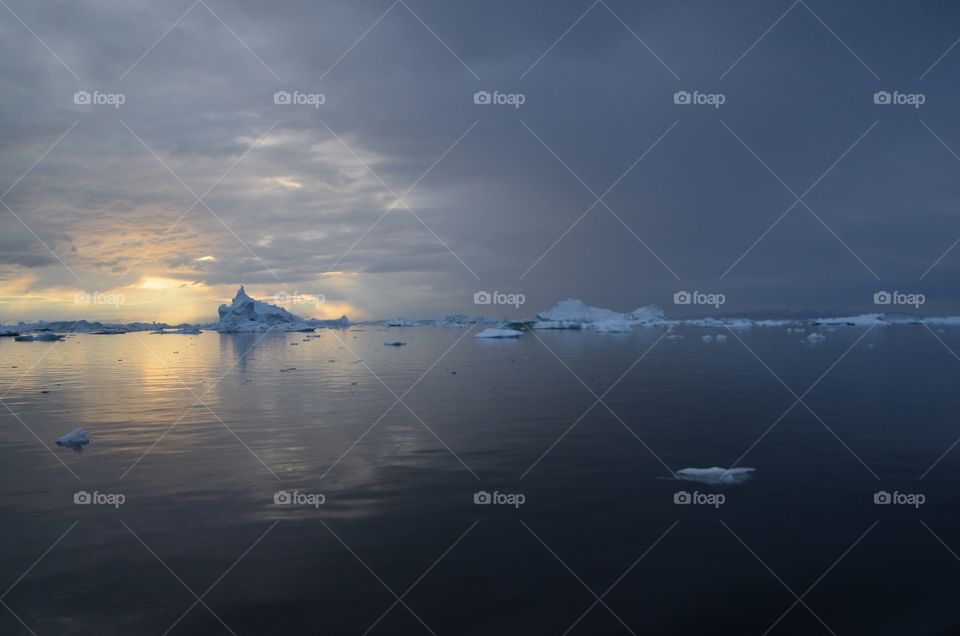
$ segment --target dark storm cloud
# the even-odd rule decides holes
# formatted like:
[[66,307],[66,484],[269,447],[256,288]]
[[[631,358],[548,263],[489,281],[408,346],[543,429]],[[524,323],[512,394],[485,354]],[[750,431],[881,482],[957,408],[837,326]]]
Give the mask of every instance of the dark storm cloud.
[[[649,302],[667,304],[676,289],[723,290],[730,309],[866,308],[878,288],[915,289],[957,311],[958,248],[922,277],[960,234],[955,210],[960,180],[960,134],[955,119],[957,49],[927,71],[960,35],[957,10],[941,4],[784,2],[683,3],[581,2],[209,2],[205,4],[96,2],[45,6],[23,1],[9,5],[63,61],[63,65],[9,13],[0,14],[0,77],[7,100],[0,101],[2,190],[15,181],[75,120],[80,122],[5,199],[43,239],[76,246],[64,259],[87,275],[117,284],[145,273],[218,283],[309,283],[330,269],[359,273],[372,313],[472,311],[472,292],[484,288],[523,290],[536,308],[568,295],[624,310]],[[7,252],[2,261],[58,280],[51,261],[33,249]],[[73,105],[78,90],[124,94],[121,108]],[[872,103],[879,90],[925,94],[922,108]],[[522,107],[473,104],[478,90],[524,94]],[[724,94],[722,107],[674,104],[673,94],[678,91]],[[324,94],[321,107],[273,104],[275,91]],[[405,200],[417,215],[391,203],[422,177]],[[410,293],[391,295],[374,291],[400,284]],[[0,229],[12,231],[17,221],[7,214]],[[769,230],[811,185],[808,195]]]

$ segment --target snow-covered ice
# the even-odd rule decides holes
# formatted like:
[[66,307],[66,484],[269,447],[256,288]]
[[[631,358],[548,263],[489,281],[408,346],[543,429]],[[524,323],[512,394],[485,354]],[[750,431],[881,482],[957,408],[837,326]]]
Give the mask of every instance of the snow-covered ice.
[[221,305],[218,310],[219,321],[208,327],[218,331],[228,333],[265,331],[269,329],[276,329],[284,331],[311,331],[318,327],[349,327],[349,321],[346,316],[333,320],[321,320],[305,319],[291,313],[284,308],[251,298],[242,285],[238,290],[230,305]]
[[557,303],[552,309],[537,313],[537,321],[532,327],[539,329],[591,329],[603,332],[621,332],[630,331],[636,326],[661,324],[663,320],[663,311],[658,306],[648,305],[627,313],[621,313],[608,309],[588,306],[580,300],[571,298]]
[[709,468],[685,468],[677,471],[676,475],[678,479],[716,485],[720,485],[737,484],[742,483],[750,478],[755,470],[754,468],[732,468],[728,469],[717,467]]
[[819,344],[825,340],[826,336],[816,332],[812,332],[802,341],[811,346]]
[[77,428],[69,433],[57,439],[56,443],[61,446],[78,447],[89,443],[90,439],[85,429],[83,428]]
[[522,332],[517,330],[509,329],[488,328],[474,335],[475,338],[515,338],[521,336]]

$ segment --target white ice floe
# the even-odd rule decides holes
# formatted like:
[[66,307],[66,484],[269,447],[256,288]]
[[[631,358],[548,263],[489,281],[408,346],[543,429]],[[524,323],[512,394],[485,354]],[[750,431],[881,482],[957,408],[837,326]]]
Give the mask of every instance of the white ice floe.
[[685,468],[677,471],[676,475],[678,479],[716,485],[720,485],[737,484],[742,483],[750,478],[755,470],[754,468],[732,468],[728,469],[717,467],[709,468]]
[[521,336],[522,332],[517,330],[509,329],[488,328],[474,335],[475,338],[515,338]]
[[89,437],[85,429],[81,428],[77,428],[69,433],[57,439],[56,443],[61,446],[78,447],[89,443],[90,441]]
[[826,336],[816,332],[812,332],[802,341],[811,346],[819,344],[825,340]]
[[622,332],[629,331],[638,326],[651,326],[663,322],[663,311],[658,306],[648,305],[627,313],[621,313],[608,309],[588,306],[580,300],[571,298],[558,303],[551,309],[539,313],[533,327],[539,329],[590,329],[603,332]]
[[701,336],[702,341],[708,343],[709,343],[713,342],[714,338],[711,334],[706,334]]
[[726,342],[728,337],[726,334],[717,334],[714,339],[718,342]]
[[34,341],[45,342],[51,342],[63,340],[66,336],[58,334],[45,332],[40,334],[30,335],[20,335],[14,336],[15,341],[24,342],[30,342]]
[[395,340],[389,340],[384,342],[384,345],[394,347],[405,346],[407,343],[403,341]]

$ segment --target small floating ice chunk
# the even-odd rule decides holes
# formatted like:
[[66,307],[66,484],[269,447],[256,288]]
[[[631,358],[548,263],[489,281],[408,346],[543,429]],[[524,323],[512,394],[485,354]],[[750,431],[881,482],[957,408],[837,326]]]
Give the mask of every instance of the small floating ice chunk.
[[90,441],[88,434],[84,428],[77,428],[56,440],[57,446],[78,447],[89,443]]
[[812,332],[803,340],[806,344],[811,346],[819,344],[825,340],[826,336],[816,332]]
[[711,334],[706,334],[702,336],[702,341],[708,343],[709,343],[713,342],[714,338]]
[[504,329],[488,328],[474,335],[475,338],[515,338],[522,335],[521,331],[510,329]]
[[407,343],[403,341],[395,340],[389,340],[384,342],[384,345],[394,347],[405,346]]
[[727,340],[728,336],[725,334],[719,334],[715,336],[715,340],[718,342],[724,342]]
[[709,468],[685,468],[677,471],[676,475],[678,479],[716,485],[735,484],[742,483],[750,478],[755,470],[754,468],[732,468],[728,469],[717,467]]

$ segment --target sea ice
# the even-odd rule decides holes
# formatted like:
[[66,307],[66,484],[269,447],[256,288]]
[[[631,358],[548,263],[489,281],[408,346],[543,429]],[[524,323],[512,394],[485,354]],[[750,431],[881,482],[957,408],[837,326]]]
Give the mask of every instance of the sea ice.
[[742,483],[750,478],[755,470],[754,468],[734,468],[726,469],[718,467],[713,467],[709,468],[685,468],[676,472],[677,479],[692,481],[716,485],[738,484]]
[[521,331],[510,329],[506,329],[488,328],[474,335],[475,338],[515,338],[522,335]]
[[402,317],[394,320],[387,321],[387,326],[392,327],[411,327],[416,326],[417,323],[411,320]]
[[825,340],[826,336],[816,332],[812,332],[802,341],[811,346],[819,344]]
[[61,446],[76,447],[82,446],[90,442],[89,436],[84,428],[77,428],[69,433],[57,439],[56,443]]
[[384,342],[385,347],[386,346],[390,346],[395,347],[404,346],[408,343],[402,341],[396,340],[389,340]]
[[621,313],[608,309],[588,306],[580,300],[571,298],[557,303],[552,309],[537,313],[537,321],[532,327],[539,329],[592,329],[603,332],[620,332],[631,331],[635,326],[659,324],[663,321],[663,311],[658,306],[648,305],[627,313]]

